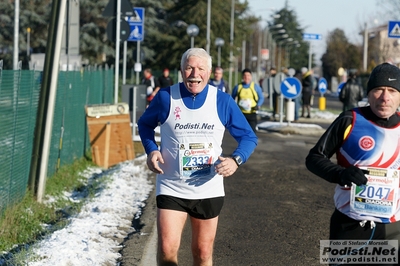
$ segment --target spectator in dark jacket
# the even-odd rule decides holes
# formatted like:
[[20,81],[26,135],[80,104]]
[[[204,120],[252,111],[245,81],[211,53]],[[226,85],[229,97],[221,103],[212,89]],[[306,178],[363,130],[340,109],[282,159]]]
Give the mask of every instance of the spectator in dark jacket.
[[272,97],[272,108],[273,106],[272,115],[272,120],[276,122],[276,115],[279,114],[278,106],[280,93],[280,88],[276,88],[275,83],[275,79],[277,72],[276,68],[275,67],[271,67],[269,71],[269,77],[264,79],[263,78],[262,86],[264,97]]
[[158,81],[152,74],[152,70],[149,68],[148,68],[143,71],[144,76],[141,83],[147,86],[147,98],[146,96],[147,105],[148,105],[160,89],[160,85]]
[[357,77],[355,72],[350,72],[349,77],[349,78],[345,84],[340,92],[339,97],[340,100],[343,104],[343,111],[345,111],[355,108],[353,107],[358,107],[358,102],[362,100],[364,96],[364,94],[363,87],[358,82],[356,78]]
[[302,69],[301,67],[302,79],[302,112],[301,117],[305,117],[305,113],[307,110],[307,118],[310,118],[311,110],[311,99],[313,92],[313,81],[314,77],[312,76],[312,72],[310,71],[305,67],[303,67]]
[[227,93],[230,93],[229,86],[227,82],[223,79],[223,69],[220,67],[216,67],[214,70],[214,78],[212,79],[210,79],[209,84],[214,86],[218,88],[220,90]]
[[171,77],[169,75],[170,73],[168,68],[165,68],[163,71],[163,75],[158,78],[159,84],[160,84],[160,88],[166,88],[172,85],[173,85],[173,81]]

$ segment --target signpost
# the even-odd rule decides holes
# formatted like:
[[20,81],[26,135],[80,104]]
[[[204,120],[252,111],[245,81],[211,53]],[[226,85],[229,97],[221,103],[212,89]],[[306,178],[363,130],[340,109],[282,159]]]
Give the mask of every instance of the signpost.
[[327,80],[323,77],[319,79],[318,85],[318,89],[321,94],[320,98],[319,99],[319,109],[321,110],[325,110],[326,106],[326,98],[324,96],[325,92],[326,93],[328,86]]
[[[290,121],[294,121],[295,106],[295,102],[292,101],[292,99],[298,98],[300,94],[302,89],[300,81],[296,78],[292,77],[289,77],[282,81],[280,88],[281,92],[282,95],[289,100],[286,104],[286,119],[290,125]],[[281,116],[280,123],[282,123],[282,118]]]
[[323,78],[323,77],[319,79],[318,84],[318,89],[321,94],[322,97],[326,92],[328,87],[327,79]]
[[307,41],[316,40],[322,40],[322,35],[320,34],[304,33],[303,36],[303,40],[309,40]]
[[311,60],[312,62],[312,56],[311,41],[314,40],[322,40],[322,35],[320,34],[304,33],[303,36],[303,40],[309,41],[309,54],[308,69],[311,70],[312,66]]
[[400,38],[400,21],[389,21],[388,26],[388,37],[391,38]]
[[269,49],[261,49],[261,59],[264,60],[269,60]]
[[[279,95],[281,92],[280,90],[282,81],[286,78],[286,76],[283,72],[279,72],[275,75],[274,80],[274,86],[276,90],[276,91]],[[271,91],[270,93],[272,93]]]
[[140,48],[140,42],[144,40],[144,27],[145,13],[145,9],[141,7],[134,7],[134,16],[130,17],[128,17],[128,22],[130,26],[131,30],[131,32],[128,38],[128,41],[136,41],[137,43],[137,50],[135,67],[136,77],[136,84],[139,84],[139,72],[141,72],[141,62],[140,57],[141,53]]
[[[133,8],[132,12],[133,16],[130,16],[126,17],[126,23],[128,24],[129,32],[128,36],[127,37],[127,41],[137,41],[138,43],[138,47],[140,46],[139,41],[143,41],[144,35],[144,8]],[[127,47],[127,43],[128,42],[124,41],[124,55],[123,60],[124,64],[123,73],[123,84],[125,84],[126,76],[126,61]],[[138,62],[142,61],[141,60],[137,58],[135,66],[135,72],[137,72],[137,77],[136,83],[138,84],[139,75],[138,73],[141,72],[141,66]]]
[[[106,17],[115,17],[117,14],[117,12],[120,11],[121,15],[129,16],[133,14],[132,9],[132,7],[129,1],[130,0],[110,0],[103,11],[102,15]],[[118,7],[118,4],[120,8],[118,11]]]
[[[106,17],[115,17],[115,37],[116,47],[115,62],[115,66],[114,99],[115,103],[119,102],[118,101],[119,73],[119,61],[120,49],[121,25],[120,20],[122,14],[128,16],[132,14],[132,8],[128,0],[110,0],[106,7],[103,11],[102,15]],[[110,30],[109,36],[114,37],[113,30],[113,26]],[[108,23],[113,25],[113,19]],[[125,29],[122,30],[125,31]]]
[[[275,92],[279,94],[278,100],[275,104],[279,105],[275,107],[275,105],[273,108],[279,109],[279,119],[282,123],[283,115],[283,96],[280,89],[282,81],[286,78],[286,75],[282,72],[278,72],[273,79],[274,87]],[[271,106],[273,104],[272,99],[272,97],[270,97],[270,101]],[[271,95],[273,95],[273,91],[271,89],[270,94]],[[269,87],[272,88],[272,86]]]
[[282,82],[280,87],[282,95],[286,98],[288,99],[292,99],[296,98],[300,95],[301,91],[301,84],[299,80],[296,78],[291,77],[287,78]]
[[[107,36],[108,39],[112,41],[116,42],[116,32],[115,27],[116,29],[117,18],[115,17],[108,22],[106,30]],[[119,40],[122,41],[126,41],[128,37],[130,32],[130,28],[128,23],[124,20],[123,19],[119,19],[120,27],[119,33],[120,37]]]
[[127,17],[127,21],[130,27],[130,34],[128,38],[128,41],[143,41],[144,37],[144,15],[145,11],[144,8],[138,7],[134,7],[134,16]]

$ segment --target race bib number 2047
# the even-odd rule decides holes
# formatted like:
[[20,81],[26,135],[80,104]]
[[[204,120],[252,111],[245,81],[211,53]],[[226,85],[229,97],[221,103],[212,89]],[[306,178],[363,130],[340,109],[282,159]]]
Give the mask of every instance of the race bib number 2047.
[[350,207],[352,211],[362,214],[385,218],[389,218],[395,214],[398,204],[397,204],[399,188],[399,170],[393,169],[371,168],[360,168],[364,171],[368,181],[366,185],[357,186],[353,184],[351,191]]

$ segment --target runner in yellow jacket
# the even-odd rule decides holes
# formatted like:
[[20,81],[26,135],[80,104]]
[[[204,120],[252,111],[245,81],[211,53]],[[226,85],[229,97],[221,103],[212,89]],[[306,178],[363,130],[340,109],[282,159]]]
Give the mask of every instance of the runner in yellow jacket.
[[236,101],[241,110],[254,132],[256,132],[257,124],[257,112],[260,108],[264,101],[264,98],[261,87],[255,83],[252,79],[252,74],[250,69],[246,68],[242,72],[242,82],[234,87],[232,92],[232,96]]

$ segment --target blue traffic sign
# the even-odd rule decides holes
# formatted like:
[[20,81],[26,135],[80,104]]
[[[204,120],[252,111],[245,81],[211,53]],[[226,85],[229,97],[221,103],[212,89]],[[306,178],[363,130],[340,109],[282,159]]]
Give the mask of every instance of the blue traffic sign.
[[130,34],[127,40],[128,41],[143,41],[144,37],[144,17],[145,9],[143,8],[133,7],[135,16],[126,17],[130,27]]
[[320,34],[314,34],[308,33],[304,33],[303,36],[303,40],[322,40],[322,35]]
[[328,86],[327,80],[324,78],[320,78],[318,84],[318,88],[319,92],[323,95],[325,93],[326,93]]
[[388,26],[388,37],[391,38],[400,38],[400,21],[389,21]]
[[300,95],[302,87],[300,82],[297,78],[289,77],[282,81],[280,88],[283,96],[288,99],[292,99],[296,98]]

